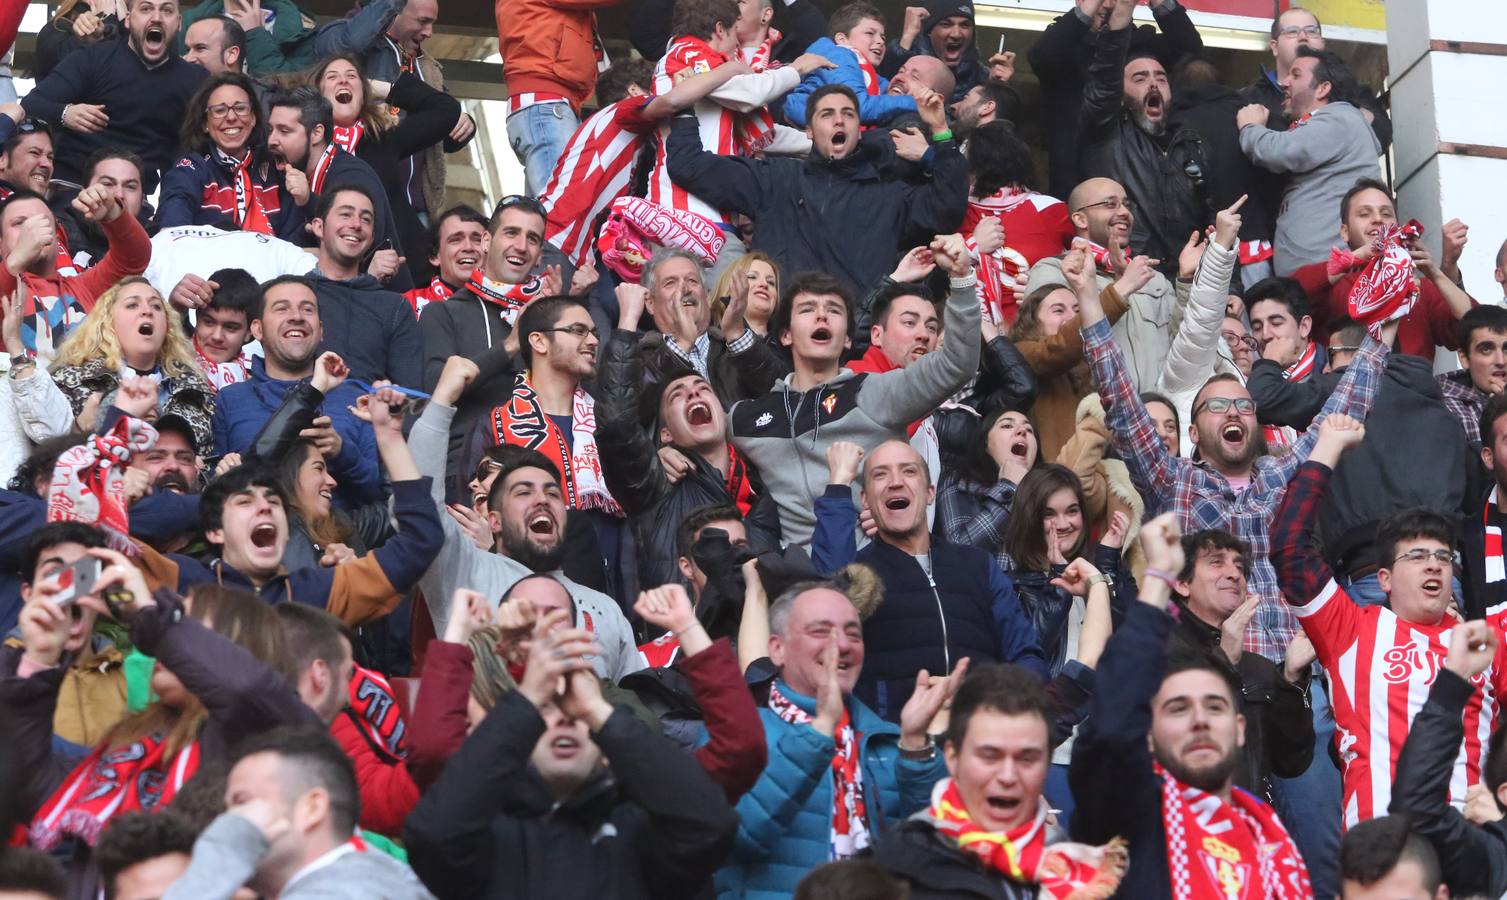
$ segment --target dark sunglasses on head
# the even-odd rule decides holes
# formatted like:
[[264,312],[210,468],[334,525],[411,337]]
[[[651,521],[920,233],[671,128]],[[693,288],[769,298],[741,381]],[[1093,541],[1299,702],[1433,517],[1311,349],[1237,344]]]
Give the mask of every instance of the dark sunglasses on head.
[[43,133],[52,136],[52,129],[45,121],[31,117],[26,117],[16,127],[18,132],[22,134]]
[[503,211],[510,208],[521,208],[544,217],[548,216],[540,200],[530,196],[521,194],[512,194],[502,197],[495,206],[492,214],[494,218]]

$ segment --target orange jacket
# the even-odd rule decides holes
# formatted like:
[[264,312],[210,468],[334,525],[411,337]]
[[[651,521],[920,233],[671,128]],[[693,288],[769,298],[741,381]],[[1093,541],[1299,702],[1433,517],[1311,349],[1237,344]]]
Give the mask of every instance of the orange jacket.
[[493,0],[507,89],[513,95],[528,92],[546,92],[565,96],[576,113],[593,92],[597,74],[595,43],[595,10],[613,5],[618,0]]

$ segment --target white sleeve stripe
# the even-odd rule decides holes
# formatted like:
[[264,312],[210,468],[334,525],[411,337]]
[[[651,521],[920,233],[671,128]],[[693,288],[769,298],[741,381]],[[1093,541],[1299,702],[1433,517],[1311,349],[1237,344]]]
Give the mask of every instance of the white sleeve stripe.
[[1336,581],[1330,579],[1317,595],[1306,604],[1292,607],[1293,613],[1300,618],[1312,616],[1316,614],[1341,591]]

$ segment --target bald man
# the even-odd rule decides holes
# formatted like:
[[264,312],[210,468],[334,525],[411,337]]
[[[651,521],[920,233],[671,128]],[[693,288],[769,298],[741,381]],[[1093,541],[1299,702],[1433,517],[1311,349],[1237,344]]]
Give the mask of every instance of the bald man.
[[942,95],[945,101],[952,96],[956,83],[956,78],[946,64],[936,57],[918,55],[912,57],[895,73],[886,92],[891,95],[909,95],[912,91],[911,84],[920,84]]
[[[1116,296],[1105,298],[1105,311],[1114,326],[1113,333],[1126,359],[1127,367],[1139,390],[1153,390],[1175,335],[1172,322],[1177,296],[1169,279],[1153,269],[1148,277],[1136,277],[1141,265],[1122,270],[1116,266],[1107,250],[1112,245],[1123,249],[1129,244],[1137,214],[1120,183],[1108,178],[1091,178],[1079,184],[1068,196],[1070,219],[1077,238],[1092,245],[1098,260],[1097,285],[1100,291],[1113,283]],[[1025,295],[1029,299],[1046,286],[1068,286],[1061,270],[1061,256],[1039,260],[1030,270]],[[1054,458],[1055,450],[1042,446],[1043,457]],[[1063,327],[1076,335],[1078,325],[1076,320]],[[1131,262],[1130,251],[1124,251],[1124,263]]]
[[863,462],[863,504],[872,513],[878,530],[874,540],[861,551],[854,552],[858,513],[848,484],[833,485],[815,502],[819,525],[813,539],[813,559],[835,569],[854,559],[871,567],[884,583],[884,602],[862,625],[867,656],[854,693],[882,717],[895,722],[914,688],[918,671],[945,672],[965,656],[974,663],[996,661],[1020,664],[1045,678],[1048,666],[1037,641],[1036,630],[1017,597],[1013,584],[984,550],[931,539],[925,511],[934,494],[926,461],[907,443],[893,439],[877,446]]

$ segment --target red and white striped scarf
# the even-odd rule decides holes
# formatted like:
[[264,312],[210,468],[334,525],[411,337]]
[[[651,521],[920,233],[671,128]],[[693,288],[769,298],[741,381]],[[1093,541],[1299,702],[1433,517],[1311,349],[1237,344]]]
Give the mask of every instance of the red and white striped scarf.
[[782,34],[776,29],[770,28],[765,39],[756,47],[740,49],[741,61],[748,65],[752,73],[761,73],[773,68],[777,68],[782,64],[777,60],[772,61],[772,47],[781,40]]
[[1173,900],[1309,900],[1314,896],[1305,865],[1287,830],[1270,807],[1241,788],[1232,788],[1230,804],[1201,789],[1182,784],[1157,762],[1155,772],[1163,781],[1162,811]]
[[324,183],[338,150],[338,145],[332,143],[325,148],[316,164],[314,172],[309,179],[311,192],[315,195],[322,195]]
[[1284,369],[1283,376],[1285,381],[1303,381],[1314,373],[1317,355],[1315,341],[1309,340],[1299,358],[1291,365]]
[[355,154],[358,146],[364,134],[364,122],[359,120],[350,126],[334,126],[332,137],[334,144],[340,147],[349,153]]
[[134,453],[145,451],[156,444],[159,434],[150,423],[123,415],[107,434],[93,435],[85,442],[66,451],[56,462],[48,492],[46,520],[50,522],[71,521],[94,525],[104,531],[112,548],[130,556],[137,552],[130,538],[123,472]]
[[192,344],[198,366],[211,386],[216,392],[230,385],[248,380],[250,369],[250,361],[243,352],[238,358],[225,363],[215,362],[206,355],[195,338]]
[[404,296],[414,311],[417,318],[429,303],[443,301],[453,294],[454,290],[439,277],[435,276],[428,285],[405,292]]
[[493,281],[485,277],[480,267],[473,271],[467,285],[483,301],[500,307],[503,311],[503,318],[510,326],[515,325],[518,317],[525,306],[534,299],[542,296],[543,290],[542,280],[537,275],[519,284],[509,284]]
[[54,849],[65,836],[76,837],[92,847],[113,816],[132,811],[152,812],[166,807],[199,767],[200,750],[196,740],[169,758],[163,734],[145,736],[127,745],[111,748],[101,745],[78,765],[36,814],[27,830],[30,846],[44,851]]
[[516,379],[512,395],[508,402],[495,408],[492,413],[492,440],[495,445],[510,444],[537,450],[551,460],[562,474],[562,486],[569,509],[597,509],[616,517],[625,515],[606,485],[594,433],[596,426],[594,400],[584,389],[577,387],[572,400],[572,431],[568,442],[562,430],[544,410],[525,373],[520,373]]
[[1503,540],[1501,528],[1493,523],[1493,510],[1497,509],[1498,495],[1498,488],[1494,485],[1483,512],[1484,528],[1484,573],[1487,584],[1507,580],[1507,566],[1504,562]]
[[[860,760],[860,735],[854,728],[848,711],[845,707],[834,732],[836,751],[831,762],[833,805],[829,859],[835,860],[851,858],[870,846],[871,839],[867,825]],[[803,725],[811,722],[814,718],[779,691],[778,684],[771,684],[768,706],[782,720],[790,724]]]
[[235,208],[232,221],[238,230],[272,235],[273,229],[264,209],[250,172],[254,157],[251,151],[247,150],[243,159],[238,160],[214,146],[212,152],[218,161],[232,170]]

